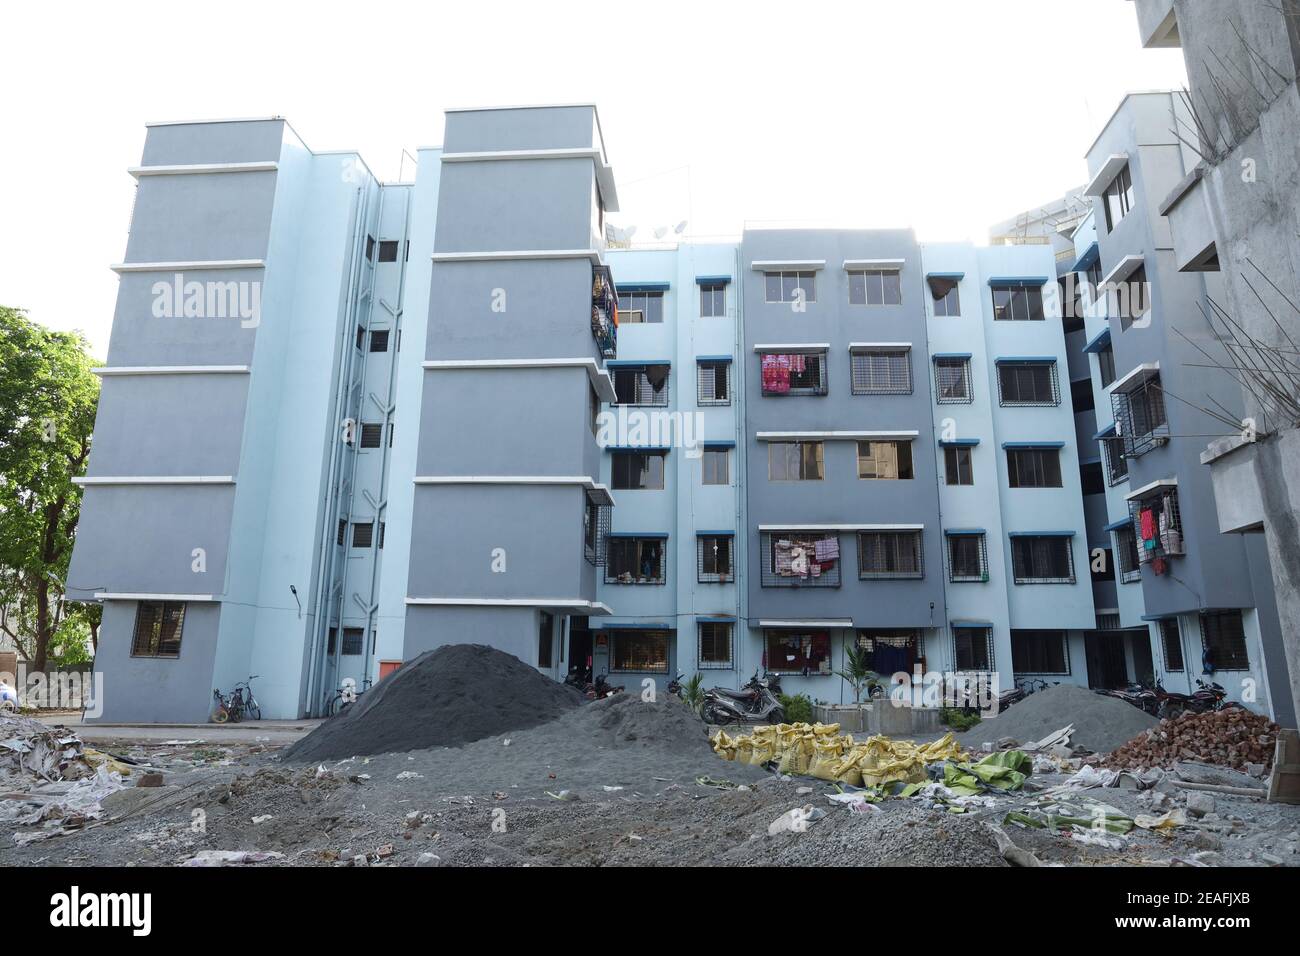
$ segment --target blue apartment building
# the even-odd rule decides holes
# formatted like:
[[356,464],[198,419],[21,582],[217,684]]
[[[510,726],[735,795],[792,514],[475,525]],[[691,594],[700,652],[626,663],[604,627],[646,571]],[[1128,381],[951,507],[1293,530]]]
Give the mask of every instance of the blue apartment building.
[[[443,145],[421,151],[413,183],[379,183],[356,154],[312,152],[283,119],[161,124],[148,130],[118,299],[68,596],[105,603],[99,654],[106,722],[204,722],[213,694],[255,674],[265,717],[318,715],[346,681],[362,689],[431,647],[468,642],[493,644],[557,679],[586,666],[631,689],[701,672],[707,685],[739,687],[758,669],[784,674],[784,687],[832,704],[852,700],[838,672],[855,644],[884,672],[996,672],[1000,680],[1113,686],[1142,675],[1142,637],[1197,625],[1234,635],[1238,612],[1253,676],[1260,678],[1277,625],[1248,544],[1230,558],[1205,552],[1214,498],[1182,473],[1177,444],[1137,448],[1133,426],[1122,428],[1130,489],[1102,481],[1113,402],[1165,374],[1176,344],[1090,313],[1082,327],[1068,319],[1058,279],[1068,270],[1052,245],[924,244],[906,230],[747,229],[737,241],[609,249],[605,217],[618,209],[617,187],[594,105],[448,111]],[[1165,502],[1176,489],[1180,554],[1157,516],[1168,567],[1200,592],[1142,565],[1137,588],[1107,575],[1111,536],[1117,564],[1147,500]],[[1074,231],[1068,265],[1131,275],[1137,256],[1157,275],[1159,251],[1131,220],[1092,241],[1091,224]],[[1101,189],[1127,147],[1109,126],[1089,160]],[[194,289],[195,308],[159,315],[160,287]],[[249,289],[261,298],[257,320],[211,306]],[[1219,643],[1225,672],[1235,661],[1231,640]],[[1158,653],[1167,685],[1178,672]],[[1185,648],[1187,678],[1201,654]]]

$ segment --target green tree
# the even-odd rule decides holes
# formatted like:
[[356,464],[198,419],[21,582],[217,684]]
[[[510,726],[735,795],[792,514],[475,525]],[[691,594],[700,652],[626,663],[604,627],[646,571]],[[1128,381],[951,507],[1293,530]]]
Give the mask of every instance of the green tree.
[[15,642],[21,655],[38,671],[46,669],[51,656],[76,658],[76,634],[96,638],[100,609],[65,604],[62,596],[79,516],[82,490],[72,482],[85,471],[100,386],[82,334],[51,331],[29,319],[23,310],[0,306],[0,629]]

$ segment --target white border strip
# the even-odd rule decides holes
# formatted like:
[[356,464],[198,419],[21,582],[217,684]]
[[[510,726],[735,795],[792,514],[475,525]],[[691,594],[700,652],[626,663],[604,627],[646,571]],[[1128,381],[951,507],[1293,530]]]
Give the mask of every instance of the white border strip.
[[851,342],[849,345],[849,351],[873,349],[911,350],[914,344],[910,342]]
[[831,531],[889,531],[893,530],[908,531],[919,531],[924,529],[924,524],[817,524],[758,525],[759,533],[777,533]]
[[1112,383],[1108,387],[1111,392],[1123,394],[1125,386],[1131,384],[1136,380],[1146,381],[1158,374],[1160,370],[1160,363],[1158,362],[1143,363],[1135,367],[1121,378]]
[[865,430],[863,431],[801,431],[779,432],[759,432],[755,434],[758,441],[817,440],[857,440],[902,438],[915,439],[919,437],[919,430]]
[[601,399],[608,402],[615,401],[616,395],[613,380],[608,371],[599,367],[594,358],[553,358],[549,359],[483,359],[461,360],[424,360],[421,367],[428,371],[539,368],[572,368],[581,367],[585,369],[592,384]]
[[753,346],[753,351],[757,353],[769,352],[779,354],[784,354],[804,352],[824,352],[830,349],[830,343],[805,343],[801,344],[757,344]]
[[825,268],[826,260],[754,260],[750,266],[751,270],[760,272],[801,271],[819,271]]
[[608,487],[587,476],[416,476],[412,481],[418,485],[525,485],[548,486],[580,486],[606,499],[605,503],[613,505],[614,501]]
[[898,258],[894,259],[845,259],[842,264],[842,268],[846,271],[879,271],[892,272],[901,271],[907,263],[905,259]]
[[129,167],[127,171],[130,175],[138,180],[142,177],[170,175],[196,175],[253,172],[269,172],[278,170],[278,162],[273,161],[257,162],[159,165]]
[[757,626],[761,628],[783,629],[790,628],[849,628],[854,627],[854,621],[848,617],[838,619],[761,619],[757,620]]
[[265,259],[249,259],[247,260],[220,260],[118,263],[110,266],[111,270],[120,274],[125,273],[183,271],[191,270],[200,271],[234,270],[239,269],[265,269]]
[[247,365],[229,366],[196,366],[140,366],[98,367],[91,370],[94,374],[104,376],[184,375],[189,374],[248,374],[251,368]]
[[546,260],[587,259],[597,265],[603,264],[601,250],[594,249],[522,250],[432,253],[431,258],[433,262],[466,262],[516,260]]
[[461,606],[484,607],[538,607],[583,610],[602,616],[613,614],[612,609],[602,602],[579,599],[535,598],[407,597],[404,603],[409,606]]
[[186,594],[119,592],[96,592],[93,597],[97,600],[144,601],[157,600],[183,601],[190,602],[212,602],[218,599],[212,594]]
[[73,483],[82,486],[145,485],[232,485],[236,483],[235,476],[84,476],[73,478]]
[[1125,500],[1128,501],[1144,496],[1149,492],[1162,487],[1178,487],[1178,478],[1170,478],[1158,479],[1143,486],[1131,492],[1125,496]]

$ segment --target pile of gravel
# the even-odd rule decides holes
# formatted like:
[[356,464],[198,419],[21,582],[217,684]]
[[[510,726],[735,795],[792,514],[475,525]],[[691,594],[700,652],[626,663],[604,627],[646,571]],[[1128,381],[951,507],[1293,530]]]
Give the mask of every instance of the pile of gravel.
[[355,703],[283,752],[284,761],[315,761],[441,747],[454,747],[509,731],[524,730],[555,719],[582,704],[580,693],[547,677],[510,654],[482,645],[447,645],[422,654],[374,686]]
[[986,720],[957,738],[964,747],[977,748],[983,743],[1010,736],[1022,744],[1036,741],[1070,724],[1075,726],[1070,746],[1107,754],[1158,723],[1157,719],[1121,700],[1073,685],[1061,684],[1029,695],[996,717]]
[[561,718],[552,729],[556,735],[589,740],[599,746],[613,748],[636,746],[678,748],[703,752],[711,749],[707,726],[691,709],[675,698],[662,696],[653,701],[643,700],[637,693],[620,693],[599,701]]

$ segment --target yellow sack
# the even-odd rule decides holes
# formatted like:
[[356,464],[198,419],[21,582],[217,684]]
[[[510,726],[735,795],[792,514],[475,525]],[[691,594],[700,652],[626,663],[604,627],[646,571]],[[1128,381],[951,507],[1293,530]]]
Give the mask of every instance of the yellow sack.
[[772,743],[755,742],[751,754],[749,762],[751,766],[761,766],[775,759],[776,755],[775,747]]
[[830,781],[837,779],[837,770],[842,762],[845,749],[842,738],[830,737],[816,741],[814,755],[809,768],[809,774],[817,778]]
[[752,754],[752,741],[747,737],[742,737],[737,740],[734,751],[734,761],[740,763],[749,764]]
[[815,745],[811,734],[795,737],[781,755],[780,762],[778,768],[781,773],[786,774],[802,775],[808,773],[810,764],[813,758]]

